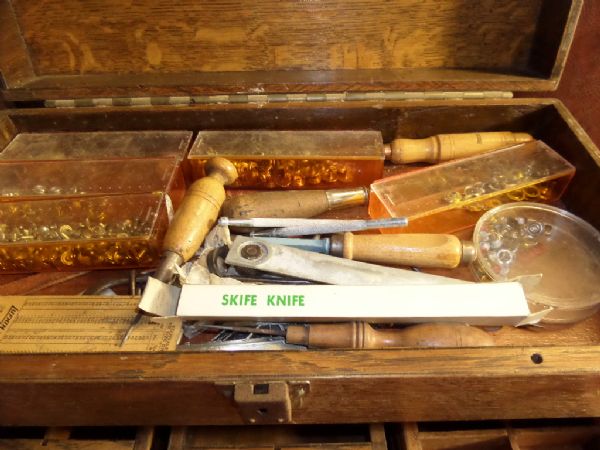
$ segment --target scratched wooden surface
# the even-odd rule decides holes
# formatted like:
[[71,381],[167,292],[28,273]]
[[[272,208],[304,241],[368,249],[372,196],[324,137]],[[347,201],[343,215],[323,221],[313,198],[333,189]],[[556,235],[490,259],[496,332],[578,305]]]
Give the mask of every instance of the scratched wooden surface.
[[181,93],[255,91],[283,92],[288,91],[409,89],[470,89],[491,89],[515,90],[551,88],[558,80],[581,6],[581,0],[482,0],[478,2],[467,0],[395,0],[384,2],[374,0],[330,1],[229,0],[211,1],[182,0],[176,3],[161,0],[127,3],[117,0],[76,1],[36,0],[1,0],[0,17],[10,33],[0,41],[0,69],[10,90],[6,98],[49,98],[61,95],[83,96],[115,95],[110,89],[128,87],[132,95],[176,95]]
[[[198,83],[197,68],[224,82],[224,89],[248,89],[269,78],[268,70],[277,70],[278,89],[327,90],[411,85],[434,90],[450,86],[507,87],[552,86],[568,40],[559,39],[568,12],[578,8],[580,1],[489,1],[476,2],[454,0],[449,2],[395,0],[382,9],[383,2],[262,2],[257,6],[250,2],[180,2],[190,8],[174,13],[164,4],[147,1],[153,14],[143,14],[137,4],[130,6],[114,1],[66,2],[1,0],[14,9],[25,45],[20,44],[18,32],[0,42],[0,69],[9,85],[21,86],[20,98],[46,98],[49,92],[58,95],[173,93],[185,93]],[[50,425],[242,423],[237,411],[215,388],[215,382],[242,380],[310,379],[311,395],[293,417],[300,423],[547,417],[599,415],[600,314],[565,330],[494,330],[498,349],[404,350],[381,352],[321,352],[232,355],[92,355],[0,356],[0,423]],[[1,143],[20,131],[47,131],[168,128],[173,129],[265,128],[270,129],[380,129],[387,141],[395,136],[420,137],[442,132],[505,129],[530,132],[549,143],[577,165],[578,174],[565,199],[566,206],[594,223],[600,223],[600,210],[590,207],[598,193],[600,155],[563,107],[551,101],[515,100],[502,101],[389,103],[277,105],[219,105],[178,108],[162,107],[16,111],[0,118]],[[61,280],[60,275],[3,276],[0,281],[8,292],[49,293],[76,293],[103,277],[110,278],[120,274],[102,271]],[[31,77],[7,63],[28,59],[35,74]],[[197,41],[194,25],[205,12],[212,20],[203,24]],[[222,75],[233,67],[247,72],[245,76]],[[542,365],[531,362],[534,351],[544,355]],[[295,9],[305,23],[288,21]],[[174,44],[178,35],[186,38],[181,47]],[[279,46],[286,48],[283,56],[276,51]],[[348,75],[345,65],[359,75]],[[446,46],[438,36],[456,45]],[[261,17],[270,33],[261,28]],[[209,81],[204,90],[215,89]],[[146,83],[160,87],[152,91]]]
[[536,19],[540,12],[542,0],[518,1],[483,0],[479,2],[424,0],[397,0],[388,2],[362,1],[215,1],[182,0],[175,5],[169,1],[151,1],[127,3],[117,0],[77,1],[73,0],[53,1],[13,1],[13,4],[37,75],[94,73],[209,71],[240,71],[306,69],[318,70],[423,67],[526,68],[536,29]]
[[[222,393],[217,384],[244,381],[256,383],[274,381],[309,381],[310,388],[293,410],[294,423],[362,423],[366,422],[583,417],[600,416],[600,367],[597,362],[600,355],[600,346],[581,347],[525,347],[519,348],[453,349],[385,351],[260,352],[121,355],[0,355],[0,391],[3,401],[0,411],[0,422],[6,425],[161,425],[244,424],[234,403]],[[534,363],[531,356],[536,353],[544,357],[541,364]]]

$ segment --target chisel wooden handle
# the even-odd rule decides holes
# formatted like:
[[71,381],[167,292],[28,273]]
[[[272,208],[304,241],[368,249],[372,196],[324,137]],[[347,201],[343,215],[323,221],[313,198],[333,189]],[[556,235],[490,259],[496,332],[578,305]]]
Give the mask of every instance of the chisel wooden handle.
[[350,232],[333,236],[331,240],[331,254],[337,256],[360,261],[392,265],[405,265],[417,267],[446,268],[454,268],[462,264],[472,262],[475,256],[474,246],[468,242],[463,242],[453,235],[443,234],[405,234],[355,235]]
[[205,166],[206,176],[196,181],[188,188],[180,206],[176,212],[163,241],[164,258],[155,276],[159,280],[168,282],[172,276],[174,266],[190,259],[199,248],[207,234],[214,225],[218,216],[219,211],[225,199],[225,193],[224,186],[233,183],[237,177],[236,167],[226,159],[218,157],[208,160]]
[[494,346],[493,338],[481,329],[461,324],[447,324],[431,323],[412,326],[403,329],[391,330],[377,330],[365,322],[351,322],[353,323],[292,325],[288,326],[286,337],[286,343],[291,344],[304,345],[310,348],[363,349],[379,349],[403,347],[473,347]]
[[291,218],[310,218],[330,210],[348,206],[365,204],[368,199],[368,192],[366,188],[357,188],[355,189],[320,190],[296,191],[259,192],[239,195],[229,198],[224,202],[222,215],[234,219],[242,219],[258,217]]
[[526,133],[500,132],[480,132],[478,133],[452,134],[442,134],[423,139],[397,139],[385,147],[386,157],[395,164],[403,164],[419,162],[437,163],[443,161],[471,156],[506,147],[516,144],[533,140],[532,136]]

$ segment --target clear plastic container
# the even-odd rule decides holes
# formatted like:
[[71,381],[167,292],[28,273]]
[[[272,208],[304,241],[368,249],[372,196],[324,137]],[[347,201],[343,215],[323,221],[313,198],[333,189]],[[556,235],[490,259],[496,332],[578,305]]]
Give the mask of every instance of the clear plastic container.
[[238,178],[231,187],[261,189],[308,189],[364,186],[382,176],[385,156],[381,133],[374,131],[200,131],[188,155],[194,179],[204,176],[204,165],[210,157],[219,156],[232,160],[238,172]]
[[408,217],[410,223],[406,228],[381,230],[386,233],[405,232],[450,233],[473,226],[485,211],[506,203],[529,201],[548,203],[558,201],[575,172],[575,168],[557,153],[541,141],[526,143],[460,160],[449,162],[376,181],[371,186],[369,214],[372,218]]
[[61,270],[86,270],[107,268],[148,267],[156,264],[160,256],[162,239],[168,226],[169,205],[164,193],[148,193],[45,200],[0,201],[0,272],[7,273]]
[[551,309],[541,322],[548,324],[565,324],[582,320],[596,312],[600,306],[600,233],[585,221],[566,211],[546,205],[525,202],[504,205],[487,212],[476,225],[473,239],[478,252],[478,257],[473,267],[476,275],[482,280],[505,281],[528,275],[542,275],[540,282],[525,290],[532,312]]
[[22,133],[18,134],[0,153],[0,161],[15,160],[62,160],[66,159],[83,160],[112,159],[119,158],[145,158],[174,157],[178,160],[184,160],[192,135],[192,131],[95,131],[89,132]]
[[0,162],[0,201],[10,201],[36,199],[44,199],[99,195],[168,192],[175,204],[179,202],[185,190],[185,184],[181,171],[177,170],[178,162],[175,158],[151,158],[147,159],[131,159],[84,161],[67,160]]

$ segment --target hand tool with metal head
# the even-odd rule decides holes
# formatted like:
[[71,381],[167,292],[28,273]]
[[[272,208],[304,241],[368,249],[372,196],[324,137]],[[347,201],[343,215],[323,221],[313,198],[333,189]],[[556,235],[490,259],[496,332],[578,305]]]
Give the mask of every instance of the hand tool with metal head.
[[330,234],[349,231],[358,231],[370,229],[391,228],[405,227],[409,222],[404,218],[393,218],[378,220],[349,220],[327,219],[280,218],[263,218],[241,219],[231,219],[227,217],[221,217],[218,222],[222,226],[253,228],[275,228],[273,229],[250,232],[251,236],[265,236],[282,237],[323,234]]
[[225,199],[224,185],[231,184],[237,178],[237,171],[231,162],[223,158],[212,158],[206,164],[206,170],[207,176],[196,181],[189,187],[170,225],[163,242],[163,258],[161,264],[156,273],[155,278],[166,283],[171,281],[175,273],[175,267],[189,260],[199,248],[210,229],[214,226],[220,209]]
[[282,218],[286,217],[307,218],[316,216],[330,210],[353,206],[366,204],[368,200],[368,189],[361,187],[350,189],[291,191],[272,191],[245,193],[227,198],[223,205],[222,215],[234,219],[242,219],[260,217]]
[[316,239],[284,238],[261,237],[259,238],[274,244],[290,246],[304,250],[333,255],[355,260],[379,264],[394,265],[401,265],[424,268],[455,268],[462,264],[469,264],[475,259],[476,253],[472,243],[467,241],[461,241],[456,236],[448,234],[389,234],[379,235],[353,234],[348,232],[334,235],[330,238]]
[[305,251],[290,247],[272,244],[261,239],[237,236],[232,244],[225,260],[225,264],[316,281],[328,284],[351,285],[387,285],[410,284],[445,284],[466,283],[461,280],[402,269],[392,268],[350,260],[322,254]]
[[428,323],[410,326],[400,329],[376,329],[365,322],[352,322],[333,324],[289,324],[286,330],[276,330],[239,326],[217,325],[206,325],[207,328],[233,331],[260,335],[285,337],[286,344],[301,345],[310,348],[351,349],[380,349],[406,347],[485,347],[494,345],[493,338],[486,332],[478,328],[462,324],[448,323]]

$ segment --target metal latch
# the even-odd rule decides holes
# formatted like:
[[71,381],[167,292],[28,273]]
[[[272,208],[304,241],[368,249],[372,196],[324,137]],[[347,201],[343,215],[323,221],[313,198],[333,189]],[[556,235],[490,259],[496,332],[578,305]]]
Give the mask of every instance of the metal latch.
[[252,424],[288,423],[292,421],[292,409],[301,407],[303,397],[308,393],[310,385],[308,381],[300,382],[292,382],[276,381],[274,382],[242,382],[219,386],[224,394],[233,400],[245,422]]

